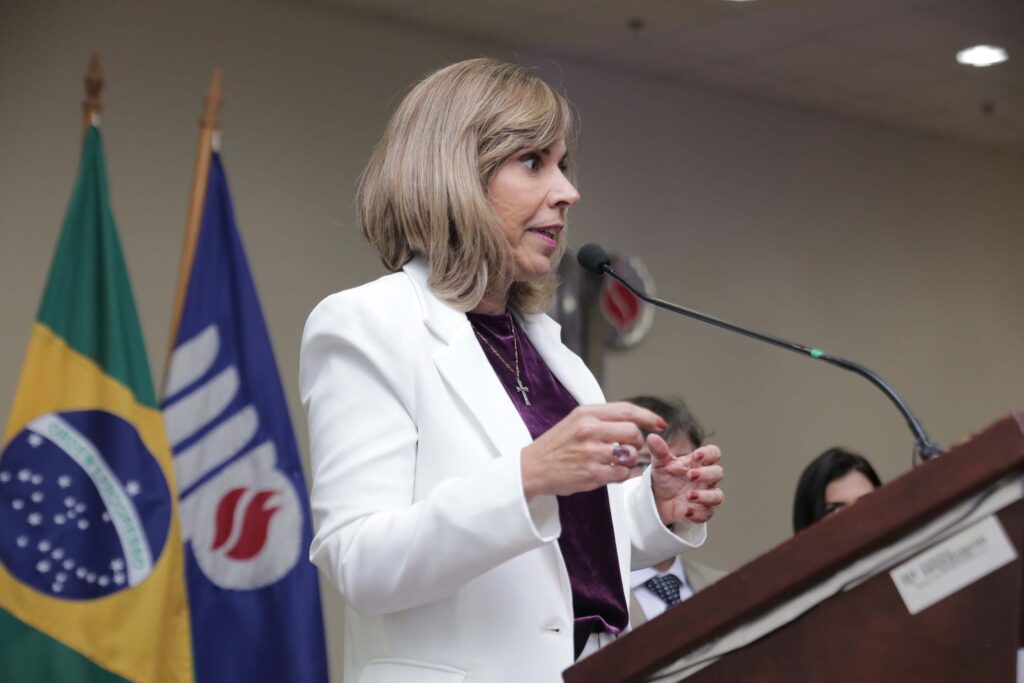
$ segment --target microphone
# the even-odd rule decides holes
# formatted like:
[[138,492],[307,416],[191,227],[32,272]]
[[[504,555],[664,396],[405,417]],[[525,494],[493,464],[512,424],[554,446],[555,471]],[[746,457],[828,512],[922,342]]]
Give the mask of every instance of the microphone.
[[655,306],[705,322],[836,366],[865,378],[884,393],[902,414],[915,439],[914,455],[923,461],[933,458],[941,452],[939,444],[931,440],[918,420],[892,388],[876,374],[860,364],[829,354],[820,349],[808,347],[765,334],[724,321],[694,310],[682,307],[650,296],[636,287],[612,268],[610,256],[599,244],[589,243],[580,248],[577,254],[577,262],[587,271],[600,275],[609,275],[623,284],[637,297]]

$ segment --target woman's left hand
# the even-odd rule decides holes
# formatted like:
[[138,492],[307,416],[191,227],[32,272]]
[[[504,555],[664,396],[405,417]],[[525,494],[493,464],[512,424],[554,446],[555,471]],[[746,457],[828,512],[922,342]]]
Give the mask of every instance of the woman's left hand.
[[661,521],[667,526],[673,523],[687,521],[696,523],[705,522],[711,518],[715,510],[724,500],[724,493],[717,487],[723,477],[723,470],[719,462],[721,455],[720,449],[713,445],[704,446],[687,455],[677,457],[671,453],[665,440],[656,434],[650,434],[646,440],[652,459],[652,489]]

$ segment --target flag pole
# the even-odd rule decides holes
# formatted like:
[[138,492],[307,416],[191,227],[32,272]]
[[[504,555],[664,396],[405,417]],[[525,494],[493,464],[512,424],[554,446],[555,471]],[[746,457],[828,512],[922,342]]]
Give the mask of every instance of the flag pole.
[[98,51],[94,52],[91,56],[84,79],[86,94],[86,99],[82,101],[83,113],[83,139],[93,125],[99,126],[99,116],[102,106],[100,95],[104,82]]
[[194,173],[194,179],[189,206],[180,267],[174,306],[161,397],[165,388],[172,353],[177,339],[181,315],[204,207],[215,134],[219,127],[219,117],[222,100],[222,70],[218,68],[214,70],[210,85],[204,97],[204,110],[200,123],[200,134]]

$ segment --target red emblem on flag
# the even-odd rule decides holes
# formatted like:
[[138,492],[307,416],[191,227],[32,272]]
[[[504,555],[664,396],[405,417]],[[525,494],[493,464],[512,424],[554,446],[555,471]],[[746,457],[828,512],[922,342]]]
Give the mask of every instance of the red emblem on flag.
[[230,489],[221,499],[217,506],[215,535],[210,550],[219,550],[235,537],[233,542],[225,554],[234,560],[249,560],[256,556],[263,548],[266,542],[271,518],[280,510],[280,506],[268,507],[268,503],[278,492],[271,490],[258,491],[248,501],[241,516],[241,530],[235,535],[236,526],[236,518],[239,513],[239,505],[243,497],[249,489],[245,487]]

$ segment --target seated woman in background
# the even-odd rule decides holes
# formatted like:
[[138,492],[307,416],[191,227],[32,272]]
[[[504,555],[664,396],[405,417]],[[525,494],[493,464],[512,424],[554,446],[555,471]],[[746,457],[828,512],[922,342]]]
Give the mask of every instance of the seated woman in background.
[[867,459],[862,456],[836,447],[827,450],[812,461],[802,472],[796,489],[793,512],[794,533],[799,532],[822,518],[856,502],[860,498],[881,486],[881,480]]

